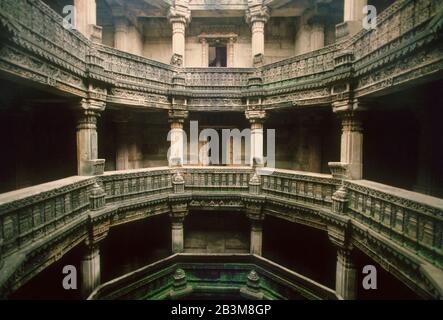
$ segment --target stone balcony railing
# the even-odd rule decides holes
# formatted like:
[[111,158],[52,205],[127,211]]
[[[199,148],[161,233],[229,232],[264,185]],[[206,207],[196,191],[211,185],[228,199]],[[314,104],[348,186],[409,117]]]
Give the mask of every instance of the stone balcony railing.
[[394,45],[398,45],[401,40],[401,36],[412,36],[411,31],[423,31],[426,22],[430,20],[433,16],[441,10],[443,6],[442,2],[438,0],[422,0],[418,1],[408,0],[397,0],[385,10],[377,15],[377,25],[375,29],[371,30],[363,30],[355,35],[352,43],[355,59],[358,60],[365,58],[368,54],[375,54],[380,55],[389,48],[386,45],[393,42],[398,42]]
[[189,254],[184,253],[171,256],[110,281],[101,285],[89,296],[88,300],[106,300],[129,299],[133,300],[146,299],[152,300],[185,298],[197,294],[223,293],[238,298],[242,297],[248,299],[283,299],[338,300],[339,298],[333,290],[292,271],[259,256],[244,254]]
[[[187,104],[190,110],[208,110],[215,108],[242,110],[248,97],[255,95],[261,97],[266,108],[273,108],[282,105],[330,105],[333,101],[353,96],[349,91],[344,95],[336,89],[357,82],[353,89],[358,97],[364,96],[376,91],[388,89],[393,85],[429,76],[441,69],[443,57],[438,45],[441,35],[443,4],[438,0],[397,0],[378,16],[378,24],[376,30],[363,30],[352,37],[315,51],[256,68],[182,68],[161,63],[114,49],[91,41],[75,30],[64,29],[62,18],[40,0],[5,0],[0,3],[0,27],[3,33],[0,60],[0,70],[39,84],[83,98],[91,96],[90,80],[94,80],[94,86],[100,86],[100,98],[109,103],[167,109],[171,107],[170,98],[177,93],[188,98]],[[337,63],[344,54],[348,57],[345,65]],[[400,76],[407,72],[409,76]]]
[[[107,172],[99,177],[73,177],[0,195],[0,264],[3,264],[0,285],[1,290],[17,288],[70,249],[88,237],[90,224],[97,220],[108,219],[110,227],[158,214],[169,214],[171,202],[177,197],[192,209],[246,210],[249,205],[259,205],[264,215],[273,215],[293,222],[306,224],[326,231],[341,230],[351,236],[349,241],[369,255],[405,282],[412,283],[422,296],[437,297],[442,295],[441,277],[443,273],[443,200],[367,181],[341,181],[329,175],[277,169],[269,175],[263,175],[257,179],[250,167],[190,167],[174,168],[163,167],[157,168]],[[104,190],[106,205],[97,212],[92,202],[94,190],[99,187]],[[343,210],[337,210],[335,193],[339,189],[344,203]],[[173,178],[178,172],[183,179]]]
[[355,220],[381,235],[386,237],[431,262],[440,268],[443,268],[443,200],[369,181],[346,181],[345,186],[348,191],[349,201],[347,214]]
[[78,176],[80,177],[72,177],[40,185],[2,194],[0,196],[0,238],[4,241],[0,251],[5,257],[23,249],[26,249],[32,244],[49,236],[61,228],[66,226],[75,221],[79,222],[85,217],[84,213],[89,209],[89,195],[95,179]]
[[239,92],[245,88],[248,84],[248,81],[255,69],[241,68],[184,68],[183,72],[185,79],[186,87],[194,91],[211,90],[214,94],[217,90],[222,91],[226,90],[229,91],[235,91]]

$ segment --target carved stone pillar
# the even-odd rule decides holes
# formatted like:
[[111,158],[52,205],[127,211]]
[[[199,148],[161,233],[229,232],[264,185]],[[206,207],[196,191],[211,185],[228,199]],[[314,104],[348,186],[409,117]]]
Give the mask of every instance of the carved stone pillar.
[[119,50],[127,52],[128,50],[128,39],[129,23],[126,17],[116,17],[114,20],[114,47]]
[[207,38],[200,38],[200,40],[202,47],[202,61],[201,66],[204,67],[208,67],[209,58],[208,57],[208,43],[206,39]]
[[358,31],[362,29],[363,13],[363,9],[367,4],[367,0],[344,0],[344,22],[336,26],[336,35],[337,39],[347,36],[351,36],[358,32]]
[[352,259],[351,250],[347,249],[339,248],[337,250],[336,276],[336,293],[344,299],[347,300],[353,300],[356,298],[357,284],[357,271],[354,264]]
[[349,113],[345,113],[341,115],[342,119],[341,153],[341,162],[348,164],[348,177],[351,179],[362,179],[363,172],[363,138],[362,123],[360,119],[355,114]]
[[246,214],[249,219],[251,223],[250,236],[250,253],[257,255],[262,255],[263,226],[264,215],[262,211],[263,201],[258,201],[256,202],[252,200],[246,204]]
[[311,25],[311,26],[310,47],[311,51],[316,50],[323,48],[325,44],[324,25],[321,21],[313,21]]
[[186,136],[183,126],[184,122],[188,115],[188,112],[183,110],[171,110],[169,113],[169,120],[171,127],[169,139],[170,139],[171,144],[168,157],[168,161],[170,166],[179,166],[183,165],[184,161],[185,153],[184,154],[186,140],[185,137]]
[[253,4],[249,4],[248,3],[249,7],[246,13],[246,21],[250,24],[251,28],[252,38],[251,40],[252,44],[252,59],[258,55],[264,56],[264,44],[265,38],[264,31],[265,25],[268,20],[270,16],[269,9],[267,6],[264,6],[260,3],[255,3]]
[[347,300],[351,300],[356,298],[357,286],[357,272],[352,257],[352,251],[351,234],[352,230],[351,225],[351,221],[349,217],[344,216],[346,208],[345,209],[347,198],[346,193],[343,189],[337,191],[334,195],[334,203],[333,211],[340,216],[337,224],[328,225],[328,238],[337,249],[336,274],[336,293],[344,299]]
[[367,4],[367,0],[344,0],[344,22],[360,22],[361,24],[363,17],[363,9]]
[[89,195],[90,209],[88,224],[88,236],[85,243],[86,245],[86,251],[81,261],[81,288],[82,296],[86,297],[100,284],[101,278],[100,251],[99,246],[100,242],[107,236],[110,225],[109,212],[106,212],[106,204],[105,197],[106,195],[102,187],[97,183],[95,183]]
[[181,59],[183,65],[185,65],[185,32],[186,26],[190,21],[191,17],[191,13],[189,9],[189,0],[176,0],[173,6],[171,6],[168,15],[168,19],[172,26],[172,52],[173,56],[172,61],[178,61]]
[[234,46],[236,39],[237,38],[231,37],[233,38],[229,38],[227,44],[227,67],[233,67],[235,66],[234,59]]
[[332,171],[337,170],[336,168],[341,167],[343,171],[342,178],[359,180],[363,178],[363,129],[361,117],[362,111],[366,109],[357,100],[352,102],[338,102],[333,104],[333,110],[340,117],[342,125],[341,146],[341,150],[340,163],[328,163]]
[[95,175],[103,173],[104,167],[104,159],[98,159],[97,123],[97,119],[105,107],[103,103],[90,100],[91,99],[83,99],[81,103],[82,110],[80,116],[77,127],[77,151],[78,175]]
[[81,286],[82,296],[86,298],[100,283],[101,279],[100,256],[99,246],[98,245],[93,245],[87,246],[86,252],[81,261],[81,280],[82,278]]
[[184,220],[188,213],[187,203],[183,202],[179,202],[175,203],[172,203],[171,206],[170,219],[171,217],[171,233],[172,253],[178,253],[183,252],[184,248],[184,228],[183,224]]
[[246,118],[250,121],[251,127],[251,139],[250,162],[251,165],[264,165],[263,140],[264,125],[263,125],[266,118],[266,111],[262,110],[256,110],[250,109],[245,112]]
[[97,26],[96,23],[97,12],[96,11],[96,0],[74,0],[75,14],[75,28],[88,38],[90,38],[99,42],[101,41],[101,27]]

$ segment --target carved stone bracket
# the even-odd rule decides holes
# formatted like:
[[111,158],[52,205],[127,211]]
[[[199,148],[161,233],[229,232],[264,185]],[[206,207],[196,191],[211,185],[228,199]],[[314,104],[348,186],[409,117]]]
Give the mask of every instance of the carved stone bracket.
[[328,237],[332,244],[339,248],[350,250],[352,249],[352,244],[351,233],[352,229],[351,224],[351,219],[347,217],[343,217],[341,220],[342,223],[331,224],[327,226]]
[[188,204],[191,200],[191,196],[188,194],[181,194],[179,195],[169,195],[170,214],[169,214],[171,219],[173,223],[183,223],[184,218],[189,214]]
[[246,216],[253,222],[262,222],[264,219],[265,215],[263,211],[263,207],[266,201],[267,200],[263,197],[244,197],[243,200],[246,210]]

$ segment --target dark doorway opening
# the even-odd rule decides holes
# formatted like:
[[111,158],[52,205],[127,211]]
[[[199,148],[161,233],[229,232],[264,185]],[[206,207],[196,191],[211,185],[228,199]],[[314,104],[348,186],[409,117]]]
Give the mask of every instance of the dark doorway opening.
[[210,44],[209,47],[209,67],[226,67],[227,65],[227,49],[226,44],[217,43],[215,44]]

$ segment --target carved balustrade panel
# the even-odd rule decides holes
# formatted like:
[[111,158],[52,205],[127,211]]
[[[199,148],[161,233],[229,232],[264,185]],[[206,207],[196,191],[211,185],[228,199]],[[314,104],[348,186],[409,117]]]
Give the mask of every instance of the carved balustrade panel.
[[164,166],[160,168],[137,170],[122,172],[107,172],[101,177],[106,195],[107,202],[114,203],[121,201],[158,194],[163,194],[172,193],[172,174],[170,170]]
[[443,267],[443,200],[400,189],[386,186],[378,183],[367,181],[349,181],[345,183],[349,196],[348,214],[354,219],[362,223],[380,234],[385,236],[408,249],[414,251],[439,267]]
[[188,167],[184,169],[185,186],[185,190],[207,192],[217,191],[226,192],[248,192],[248,183],[252,172],[250,168],[237,168],[209,167]]
[[6,193],[0,195],[0,236],[3,240],[3,254],[7,255],[25,247],[27,245],[53,233],[60,228],[80,217],[83,213],[89,209],[89,192],[94,183],[94,179],[81,177],[73,177],[37,186]]
[[263,193],[267,196],[274,196],[294,201],[327,207],[331,207],[332,201],[332,196],[340,183],[338,180],[332,179],[332,176],[323,174],[316,174],[290,171],[288,170],[277,170],[271,175],[262,176],[263,183],[262,186]]
[[105,73],[117,86],[142,90],[144,88],[151,88],[164,93],[170,87],[175,71],[174,67],[138,56],[123,52],[103,45],[98,47],[98,53],[100,57],[104,62],[103,63]]

